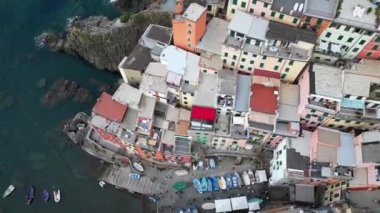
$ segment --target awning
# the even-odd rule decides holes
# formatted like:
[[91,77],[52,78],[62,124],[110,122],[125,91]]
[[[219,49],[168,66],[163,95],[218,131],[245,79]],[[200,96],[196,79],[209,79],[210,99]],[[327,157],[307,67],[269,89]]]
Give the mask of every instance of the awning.
[[242,197],[237,197],[231,198],[231,202],[232,208],[234,211],[237,210],[242,210],[247,209],[249,208],[247,198],[246,196],[240,196]]
[[216,109],[212,108],[206,107],[193,106],[192,109],[191,114],[191,118],[194,119],[210,121],[214,121],[216,116]]
[[228,212],[232,211],[232,208],[230,199],[221,199],[219,200],[215,200],[215,205],[216,213],[223,212]]
[[343,107],[359,109],[363,109],[365,105],[365,101],[359,100],[357,100],[344,98],[343,99],[341,103],[342,108]]

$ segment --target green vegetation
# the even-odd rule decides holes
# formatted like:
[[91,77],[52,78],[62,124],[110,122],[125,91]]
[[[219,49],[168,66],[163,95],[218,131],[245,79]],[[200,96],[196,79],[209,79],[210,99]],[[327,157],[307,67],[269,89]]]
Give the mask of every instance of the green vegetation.
[[374,10],[372,9],[374,8],[371,7],[367,8],[367,9],[366,13],[369,14]]
[[125,23],[127,23],[129,20],[132,14],[129,12],[124,12],[120,18],[120,22]]

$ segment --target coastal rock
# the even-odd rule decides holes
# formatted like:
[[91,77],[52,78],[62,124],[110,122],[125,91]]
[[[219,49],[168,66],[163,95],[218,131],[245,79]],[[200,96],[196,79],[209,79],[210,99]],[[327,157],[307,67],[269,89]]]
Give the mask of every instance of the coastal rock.
[[75,96],[74,97],[74,101],[76,101],[80,103],[83,103],[88,102],[92,100],[92,96],[90,90],[81,87],[81,88],[78,89]]
[[136,11],[144,10],[148,8],[151,2],[151,0],[111,0],[111,4],[120,9],[126,11],[130,11],[132,7],[133,9],[134,10],[138,10]]
[[12,107],[15,103],[16,102],[13,96],[11,95],[6,91],[0,91],[0,110],[8,109],[8,108]]
[[171,17],[169,13],[156,11],[145,11],[132,15],[127,23],[122,23],[117,19],[112,21],[105,17],[99,16],[93,16],[82,20],[78,18],[71,19],[68,23],[67,32],[60,35],[56,33],[48,32],[43,33],[36,38],[36,45],[41,47],[45,46],[54,51],[62,51],[72,55],[79,56],[97,68],[112,71],[118,71],[117,67],[123,57],[128,55],[133,49],[149,24],[157,24],[167,26],[171,26]]
[[50,89],[41,100],[41,104],[45,107],[50,108],[52,108],[62,103],[75,96],[79,86],[76,82],[68,80],[63,79],[59,79],[54,83]]

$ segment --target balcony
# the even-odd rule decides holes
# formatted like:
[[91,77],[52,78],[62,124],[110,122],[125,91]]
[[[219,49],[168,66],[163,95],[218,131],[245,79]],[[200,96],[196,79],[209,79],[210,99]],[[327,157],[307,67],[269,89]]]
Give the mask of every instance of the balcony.
[[337,102],[333,101],[328,101],[326,100],[322,102],[318,102],[311,99],[309,99],[309,103],[307,106],[308,108],[323,112],[325,112],[331,114],[336,114],[339,109],[339,105]]
[[325,42],[321,41],[321,42],[319,45],[315,46],[314,50],[317,52],[320,52],[324,54],[332,55],[339,58],[346,52],[346,48],[343,46],[342,45],[329,42]]
[[290,59],[295,60],[299,60],[306,61],[310,58],[311,54],[311,51],[307,49],[303,49],[298,47],[294,45],[289,45],[291,46],[266,46],[263,51],[263,54],[267,55],[272,56]]

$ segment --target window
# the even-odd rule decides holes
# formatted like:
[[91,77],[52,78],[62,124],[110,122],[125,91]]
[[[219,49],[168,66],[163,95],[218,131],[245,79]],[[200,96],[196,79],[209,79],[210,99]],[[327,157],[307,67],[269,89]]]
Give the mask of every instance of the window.
[[296,24],[298,21],[298,19],[297,18],[293,18],[293,19],[292,23]]
[[323,21],[323,19],[318,19],[316,23],[317,25],[321,25]]
[[326,36],[328,39],[331,35],[331,33],[329,32],[328,33],[327,31]]
[[233,15],[235,13],[235,9],[232,9],[231,12]]
[[242,58],[242,62],[245,62],[247,60],[244,58]]
[[186,101],[184,101],[184,104],[187,105],[189,103]]
[[380,42],[380,36],[377,36],[375,39],[376,42]]
[[237,5],[237,0],[233,0],[232,3],[233,5]]
[[373,35],[373,32],[368,31],[367,30],[366,35],[371,36]]
[[246,6],[246,2],[242,2],[241,5],[242,8],[245,8]]
[[279,17],[281,20],[285,17],[284,16],[283,14],[280,14]]
[[273,17],[275,17],[276,12],[274,11],[272,11],[270,16]]
[[[246,41],[247,44],[250,44],[251,40],[251,38],[247,38]],[[245,51],[244,53],[246,53]]]
[[310,119],[311,117],[310,113],[309,115],[308,113],[305,117],[306,119]]
[[238,32],[235,34],[239,37],[244,37],[244,34]]
[[228,52],[225,52],[224,55],[226,57],[228,57]]
[[264,3],[264,7],[266,8],[270,5],[268,3]]
[[278,62],[282,62],[283,60],[284,59],[280,58],[279,57]]
[[341,195],[338,193],[336,194],[334,194],[334,198],[337,198]]
[[338,38],[338,40],[342,40],[343,38],[343,36],[341,34]]
[[254,61],[252,60],[250,60],[250,64],[254,64]]
[[281,79],[284,79],[286,76],[286,74],[282,74],[281,77]]
[[290,68],[286,68],[285,71],[285,72],[289,72]]
[[233,60],[236,60],[237,56],[235,55],[233,55]]
[[248,71],[252,71],[252,67],[248,67]]
[[351,37],[349,38],[348,38],[347,42],[352,42],[353,40],[353,38]]
[[346,26],[344,30],[345,31],[349,31],[351,27],[350,26]]
[[231,66],[234,66],[235,64],[235,62],[233,60],[231,63]]
[[265,16],[265,12],[261,12],[261,16],[264,17]]
[[256,58],[258,56],[255,54],[253,54],[252,57]]
[[191,44],[189,43],[186,45],[189,47],[191,47]]
[[361,45],[365,44],[365,40],[362,40],[358,43]]
[[360,31],[360,29],[359,28],[355,28],[354,31],[355,33],[359,33]]
[[260,63],[260,68],[263,68],[264,67],[264,63]]
[[263,56],[262,59],[265,60],[267,59],[267,56]]
[[374,45],[372,48],[372,50],[377,50],[379,46],[378,45]]
[[260,46],[261,42],[257,40],[256,39],[255,46]]
[[306,23],[310,23],[311,19],[311,17],[307,16],[305,20]]
[[372,54],[372,52],[368,52],[366,55],[366,57],[370,57]]
[[359,50],[359,48],[355,48],[354,47],[353,52],[358,52]]
[[279,68],[279,66],[274,66],[274,70],[277,71]]
[[252,0],[252,4],[256,4],[257,0]]
[[230,36],[234,36],[233,37],[235,36],[235,31],[232,31],[231,29]]
[[240,68],[243,69],[244,69],[244,65],[240,65]]
[[244,51],[243,54],[246,55],[249,53]]
[[291,61],[290,59],[289,64],[291,67],[294,63],[294,61],[292,60]]
[[188,30],[188,34],[191,34],[193,32],[190,30]]
[[223,59],[223,63],[226,64],[227,60],[225,59]]
[[252,13],[254,13],[254,9],[251,8],[249,12]]
[[312,108],[311,113],[315,113],[316,111],[317,110],[313,109]]
[[332,127],[331,128],[335,126],[333,124],[329,124],[328,127]]

